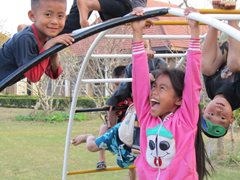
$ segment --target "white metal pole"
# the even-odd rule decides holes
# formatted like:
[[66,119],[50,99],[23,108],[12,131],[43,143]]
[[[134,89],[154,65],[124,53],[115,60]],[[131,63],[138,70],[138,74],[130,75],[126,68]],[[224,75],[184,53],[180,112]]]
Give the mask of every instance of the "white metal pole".
[[71,134],[73,122],[75,112],[77,101],[78,96],[80,91],[81,80],[84,74],[87,64],[92,53],[98,43],[107,32],[108,31],[104,31],[100,33],[99,34],[90,47],[84,59],[80,69],[75,87],[72,101],[71,106],[68,125],[66,136],[65,145],[64,156],[63,167],[62,176],[62,180],[66,180],[67,172],[68,153],[69,151]]
[[[240,31],[239,31],[231,26],[225,23],[207,15],[200,14],[196,12],[193,12],[191,13],[187,16],[191,19],[198,21],[216,28],[216,29],[220,30],[224,32],[233,38],[239,41],[240,41]],[[184,16],[184,9],[174,8],[169,8],[168,13],[173,15],[180,16]]]
[[[79,72],[77,80],[74,91],[73,100],[71,106],[70,114],[67,131],[65,145],[64,160],[63,165],[62,180],[66,180],[67,170],[67,165],[68,155],[70,144],[71,133],[73,121],[73,119],[75,112],[77,100],[78,95],[80,90],[80,85],[85,81],[82,78],[86,68],[86,66],[92,53],[94,49],[98,43],[107,32],[108,31],[103,31],[105,32],[101,32],[92,44],[89,49],[85,57]],[[204,15],[197,13],[190,13],[188,16],[189,18],[212,26],[224,32],[235,39],[240,40],[240,31],[218,20],[213,17],[210,17],[210,15]],[[169,8],[169,14],[175,15],[178,16],[184,16],[184,11],[183,9],[175,8]],[[102,82],[114,82],[115,80],[104,79]],[[129,79],[124,78],[124,80],[123,79],[119,79],[119,81],[132,81]],[[108,36],[105,36],[110,38],[109,34]],[[189,38],[189,36],[188,36],[184,38]],[[162,7],[157,7],[160,8],[164,8]],[[155,8],[150,8],[153,9],[157,9]],[[89,81],[93,81],[95,80],[91,80]]]

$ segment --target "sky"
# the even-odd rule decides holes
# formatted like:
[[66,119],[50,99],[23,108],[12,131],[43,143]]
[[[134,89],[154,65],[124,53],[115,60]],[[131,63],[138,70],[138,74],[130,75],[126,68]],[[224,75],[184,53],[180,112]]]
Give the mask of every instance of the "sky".
[[[31,24],[31,22],[28,18],[27,14],[30,9],[30,0],[0,0],[0,31],[9,33],[11,35],[17,32],[17,28],[18,24]],[[196,8],[211,8],[211,0],[188,0],[190,6],[192,6]],[[175,4],[179,5],[183,0],[161,0],[159,1],[166,2],[172,2],[170,3]],[[68,7],[67,14],[72,4],[73,0],[67,0],[67,5]],[[240,3],[240,1],[237,2]]]
[[[18,24],[29,24],[33,23],[29,20],[28,16],[28,12],[30,9],[30,4],[31,0],[0,0],[0,31],[7,32],[11,34],[13,34],[17,32],[17,28]],[[72,4],[73,0],[67,0],[67,4],[68,12]]]

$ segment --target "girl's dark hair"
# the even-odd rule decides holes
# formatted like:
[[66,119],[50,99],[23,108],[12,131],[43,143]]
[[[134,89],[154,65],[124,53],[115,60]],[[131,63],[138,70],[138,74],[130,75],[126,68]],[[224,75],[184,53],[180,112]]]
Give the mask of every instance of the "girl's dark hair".
[[176,69],[163,68],[160,70],[154,71],[153,74],[155,79],[156,79],[161,75],[167,75],[170,79],[172,85],[177,96],[178,97],[182,97],[183,90],[184,86],[184,78],[185,74],[182,70]]
[[[210,176],[212,175],[210,174],[214,172],[214,168],[213,167],[206,151],[205,146],[202,135],[201,124],[201,122],[202,114],[201,109],[199,104],[199,115],[198,124],[198,128],[195,141],[195,149],[196,157],[197,167],[197,171],[199,176],[199,180],[203,180],[205,176],[206,177]],[[206,162],[208,163],[211,171],[212,172],[210,173],[206,167]]]
[[[199,180],[203,180],[204,178],[205,177],[210,176],[210,172],[207,170],[206,165],[206,163],[207,161],[210,166],[211,170],[211,172],[214,172],[214,169],[206,152],[201,130],[201,116],[202,118],[201,112],[200,105],[199,108],[199,115],[197,131],[195,142],[195,150],[196,158],[197,170],[199,178]],[[172,85],[177,96],[181,98],[182,96],[183,91],[184,87],[184,80],[185,74],[182,70],[176,69],[169,69],[167,68],[153,72],[153,74],[156,80],[160,75],[167,75],[170,79]]]

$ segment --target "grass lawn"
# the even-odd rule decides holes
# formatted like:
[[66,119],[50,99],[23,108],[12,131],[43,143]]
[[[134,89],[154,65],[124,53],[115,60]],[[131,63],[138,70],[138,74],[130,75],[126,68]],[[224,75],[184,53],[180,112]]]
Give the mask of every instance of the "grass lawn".
[[[30,110],[22,109],[0,108],[0,153],[0,179],[9,180],[27,180],[31,179],[36,180],[42,179],[47,180],[61,180],[65,138],[67,126],[67,122],[54,123],[32,122],[15,121],[15,116],[18,114],[26,114],[30,112]],[[93,153],[87,152],[84,145],[81,145],[76,147],[72,146],[70,149],[68,170],[73,171],[83,169],[94,169],[98,158],[98,153]],[[116,171],[99,173],[95,173],[83,175],[76,175],[68,176],[69,180],[81,179],[86,180],[104,180],[108,179],[115,180],[123,180],[128,179],[128,170],[124,170],[122,171]],[[214,163],[216,170],[216,174],[211,180],[223,180],[227,179],[232,180],[240,180],[240,166],[235,165],[235,166],[222,165]],[[92,120],[83,122],[74,122],[73,126],[72,137],[80,133],[92,133],[96,135],[98,134],[98,129],[102,121],[97,116],[93,116]],[[113,155],[107,152],[107,165],[111,166],[115,166],[115,159]],[[238,147],[240,146],[239,142]]]

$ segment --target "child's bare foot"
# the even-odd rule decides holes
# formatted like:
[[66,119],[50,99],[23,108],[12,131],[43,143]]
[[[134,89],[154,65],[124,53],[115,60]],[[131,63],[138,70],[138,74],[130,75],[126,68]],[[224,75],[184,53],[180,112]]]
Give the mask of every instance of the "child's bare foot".
[[237,8],[236,7],[236,1],[234,0],[212,0],[212,5],[214,9],[223,9],[228,10]]
[[74,146],[75,144],[75,146],[80,144],[86,142],[88,135],[84,134],[85,135],[79,135],[73,138],[71,142]]
[[[78,8],[80,15],[80,24],[81,28],[87,27],[89,26],[89,22],[86,20],[88,20],[88,16],[91,10],[96,10],[97,10],[99,9],[95,7],[94,9],[93,8],[91,4],[92,3],[88,3],[91,1],[85,0],[77,0],[78,4]],[[99,7],[100,9],[100,5],[99,3]]]
[[212,5],[214,9],[220,9],[221,5],[221,0],[212,0]]
[[233,9],[237,8],[236,7],[236,1],[234,0],[226,0],[224,5],[224,9],[228,10]]
[[89,25],[89,24],[88,20],[84,20],[82,19],[81,18],[80,23],[81,28],[88,27]]

